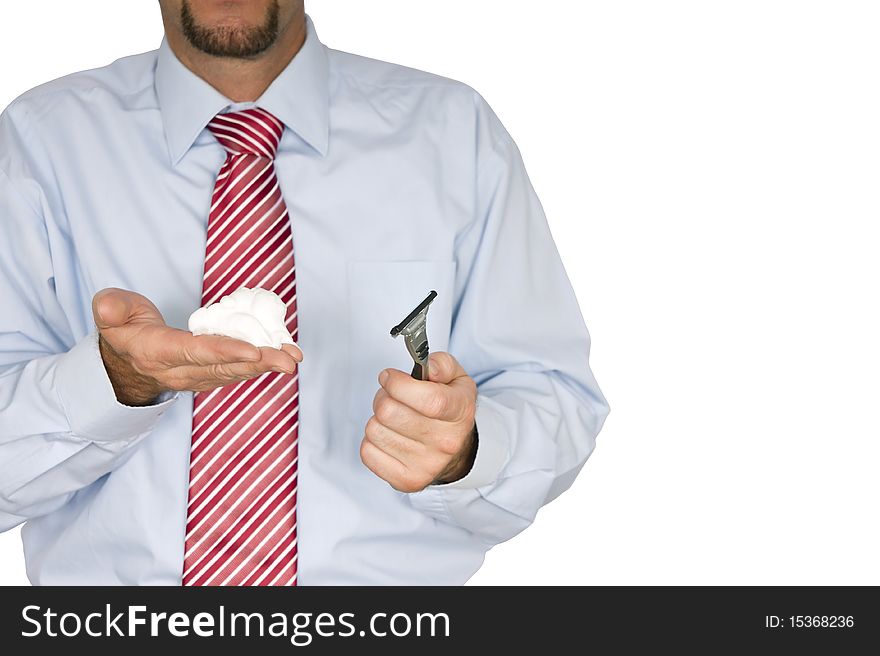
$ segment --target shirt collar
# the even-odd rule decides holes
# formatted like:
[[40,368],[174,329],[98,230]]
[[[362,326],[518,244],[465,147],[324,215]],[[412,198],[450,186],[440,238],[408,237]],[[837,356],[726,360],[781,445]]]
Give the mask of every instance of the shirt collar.
[[[318,39],[311,19],[307,16],[307,35],[302,48],[259,98],[254,103],[273,114],[323,156],[327,151],[329,139],[329,68],[325,48]],[[163,37],[159,50],[155,76],[155,84],[171,162],[176,166],[207,124],[215,115],[234,103],[181,63]]]

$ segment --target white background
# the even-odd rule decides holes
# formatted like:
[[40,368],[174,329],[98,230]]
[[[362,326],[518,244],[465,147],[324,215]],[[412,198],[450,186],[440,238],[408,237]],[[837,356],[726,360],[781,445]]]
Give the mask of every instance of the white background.
[[[472,584],[880,584],[878,511],[880,316],[878,311],[880,175],[880,6],[872,2],[798,0],[547,2],[512,1],[313,0],[307,4],[322,40],[332,47],[420,68],[465,81],[485,96],[519,144],[594,337],[592,367],[613,408],[596,451],[572,489],[542,511],[532,528],[492,551]],[[0,106],[48,79],[158,47],[163,32],[156,1],[4,2],[0,14]],[[26,583],[17,530],[0,536],[0,584]]]

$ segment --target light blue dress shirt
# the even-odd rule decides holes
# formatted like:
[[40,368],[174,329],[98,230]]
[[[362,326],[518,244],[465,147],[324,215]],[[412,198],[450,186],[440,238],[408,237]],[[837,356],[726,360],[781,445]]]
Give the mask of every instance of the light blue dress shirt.
[[[588,366],[589,338],[576,299],[515,144],[483,99],[463,83],[329,49],[321,44],[310,21],[305,46],[256,102],[286,124],[275,163],[294,232],[301,348],[298,517],[299,584],[460,584],[479,568],[488,549],[529,526],[539,508],[568,488],[590,454],[608,409]],[[180,63],[164,40],[159,49],[44,84],[18,97],[0,116],[0,530],[25,522],[22,533],[29,577],[34,584],[180,584],[182,566],[191,432],[192,394],[171,395],[152,406],[134,408],[118,404],[98,352],[90,300],[99,289],[114,286],[138,291],[154,301],[170,325],[185,328],[188,316],[199,305],[209,200],[225,151],[204,127],[217,112],[254,105],[230,101]],[[359,449],[382,368],[412,369],[404,344],[388,333],[432,288],[439,293],[427,318],[431,349],[450,351],[477,382],[479,446],[473,470],[462,480],[409,494],[396,491],[361,464]]]

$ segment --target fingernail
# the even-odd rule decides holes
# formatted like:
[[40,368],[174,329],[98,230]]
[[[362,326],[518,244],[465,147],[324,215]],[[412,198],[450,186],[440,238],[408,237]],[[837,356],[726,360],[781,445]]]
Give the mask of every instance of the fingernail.
[[389,373],[387,369],[381,371],[378,378],[380,385],[384,386],[389,376]]
[[293,371],[280,367],[272,367],[273,372],[288,374],[293,374]]

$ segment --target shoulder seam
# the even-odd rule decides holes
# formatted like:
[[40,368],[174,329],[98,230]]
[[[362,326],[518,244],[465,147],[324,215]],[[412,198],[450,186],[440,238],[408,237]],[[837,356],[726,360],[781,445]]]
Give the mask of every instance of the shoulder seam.
[[[58,88],[45,88],[41,89],[40,87],[47,87],[53,83],[64,79],[107,69],[120,60],[115,61],[100,67],[82,70],[69,73],[45,82],[20,94],[9,103],[8,109],[30,98],[38,99],[44,97],[70,91],[75,87],[65,86]],[[155,81],[153,75],[153,79],[133,90],[119,94],[123,97],[127,97],[141,92],[153,85]],[[102,88],[107,88],[98,83],[92,85],[80,88],[75,90],[87,92]],[[140,54],[143,55],[154,51],[148,51]],[[129,57],[140,56],[138,55],[132,55]],[[155,68],[155,61],[152,67]],[[120,59],[126,59],[128,57],[124,57]]]
[[467,84],[462,82],[453,80],[449,78],[442,78],[445,82],[440,81],[434,82],[401,82],[379,83],[372,82],[356,76],[348,72],[337,70],[338,74],[345,79],[353,81],[359,84],[376,88],[395,88],[406,87],[411,88],[415,87],[428,88],[441,88],[445,87],[452,88],[471,88]]
[[434,79],[429,81],[413,82],[374,83],[357,76],[339,67],[335,67],[336,73],[345,79],[376,88],[415,87],[447,87],[472,89],[467,83],[440,75],[391,62],[387,62],[380,60],[330,48],[326,48],[329,53],[337,53],[345,57],[351,57],[398,69],[408,70]]
[[[38,99],[43,97],[71,91],[71,87],[58,88],[54,89],[40,89],[37,87],[24,92],[9,103],[8,107],[11,108],[31,98]],[[155,82],[149,82],[143,86],[125,93],[120,94],[121,97],[127,97],[141,92],[150,87]],[[98,89],[106,88],[99,84],[76,89],[78,91],[82,91],[86,92]],[[44,84],[49,85],[52,81]]]

